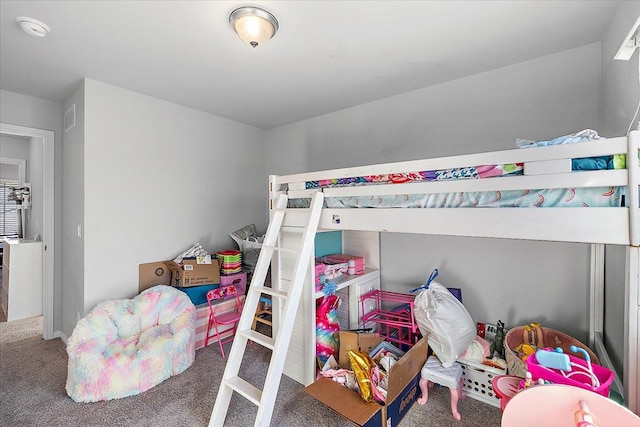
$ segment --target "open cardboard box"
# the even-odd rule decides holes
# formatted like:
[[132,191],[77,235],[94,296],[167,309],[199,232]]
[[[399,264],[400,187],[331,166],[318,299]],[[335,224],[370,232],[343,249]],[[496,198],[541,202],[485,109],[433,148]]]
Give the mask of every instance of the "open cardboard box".
[[338,363],[341,368],[350,369],[350,363],[348,355],[348,351],[360,351],[368,353],[375,348],[378,344],[385,339],[378,333],[360,333],[349,331],[339,331],[339,338],[340,346]]
[[305,388],[306,392],[355,425],[369,427],[381,427],[394,426],[398,423],[421,394],[419,386],[420,372],[427,358],[428,346],[426,337],[424,337],[409,350],[390,370],[386,404],[382,405],[375,402],[365,402],[358,393],[347,388],[327,378],[322,378]]
[[195,259],[184,259],[182,267],[172,260],[140,264],[139,267],[139,292],[156,285],[164,285],[176,287],[189,287],[207,285],[220,284],[220,266],[217,259],[213,259],[210,264],[198,264]]

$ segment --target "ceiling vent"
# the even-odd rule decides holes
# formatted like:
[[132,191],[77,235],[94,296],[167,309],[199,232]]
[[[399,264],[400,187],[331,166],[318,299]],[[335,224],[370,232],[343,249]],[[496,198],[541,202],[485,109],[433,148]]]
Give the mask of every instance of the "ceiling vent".
[[65,132],[69,131],[71,129],[75,126],[76,122],[75,105],[74,103],[64,114],[64,128]]

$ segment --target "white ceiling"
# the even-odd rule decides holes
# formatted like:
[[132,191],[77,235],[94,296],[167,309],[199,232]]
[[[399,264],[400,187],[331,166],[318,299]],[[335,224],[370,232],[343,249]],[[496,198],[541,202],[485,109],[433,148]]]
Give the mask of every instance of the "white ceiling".
[[[313,117],[368,102],[599,41],[618,5],[619,1],[521,1],[305,1],[96,1],[17,1],[1,0],[0,5],[0,89],[62,102],[84,77],[90,78],[265,129]],[[228,23],[229,12],[242,5],[261,6],[276,15],[281,29],[268,44],[254,49],[240,41]],[[52,29],[46,38],[38,38],[25,34],[16,22],[16,16],[27,16],[44,22]]]

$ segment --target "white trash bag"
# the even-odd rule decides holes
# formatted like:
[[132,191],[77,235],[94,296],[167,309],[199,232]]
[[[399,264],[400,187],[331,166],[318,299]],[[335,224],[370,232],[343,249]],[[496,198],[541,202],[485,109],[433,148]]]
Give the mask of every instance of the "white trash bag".
[[432,280],[439,274],[435,268],[426,284],[410,292],[419,291],[414,300],[415,310],[415,318],[422,335],[428,337],[428,344],[436,354],[444,367],[450,367],[475,339],[477,335],[475,324],[464,306],[446,287]]

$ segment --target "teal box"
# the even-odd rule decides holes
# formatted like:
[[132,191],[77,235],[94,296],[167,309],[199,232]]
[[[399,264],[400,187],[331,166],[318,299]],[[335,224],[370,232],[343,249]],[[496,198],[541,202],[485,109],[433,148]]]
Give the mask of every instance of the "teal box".
[[315,256],[320,257],[332,254],[338,254],[342,253],[342,232],[338,230],[339,231],[321,232],[317,233],[315,239]]
[[214,284],[212,285],[207,285],[188,287],[175,287],[179,290],[186,293],[189,297],[194,305],[198,306],[199,305],[207,303],[207,293],[211,290],[218,288],[220,284]]

